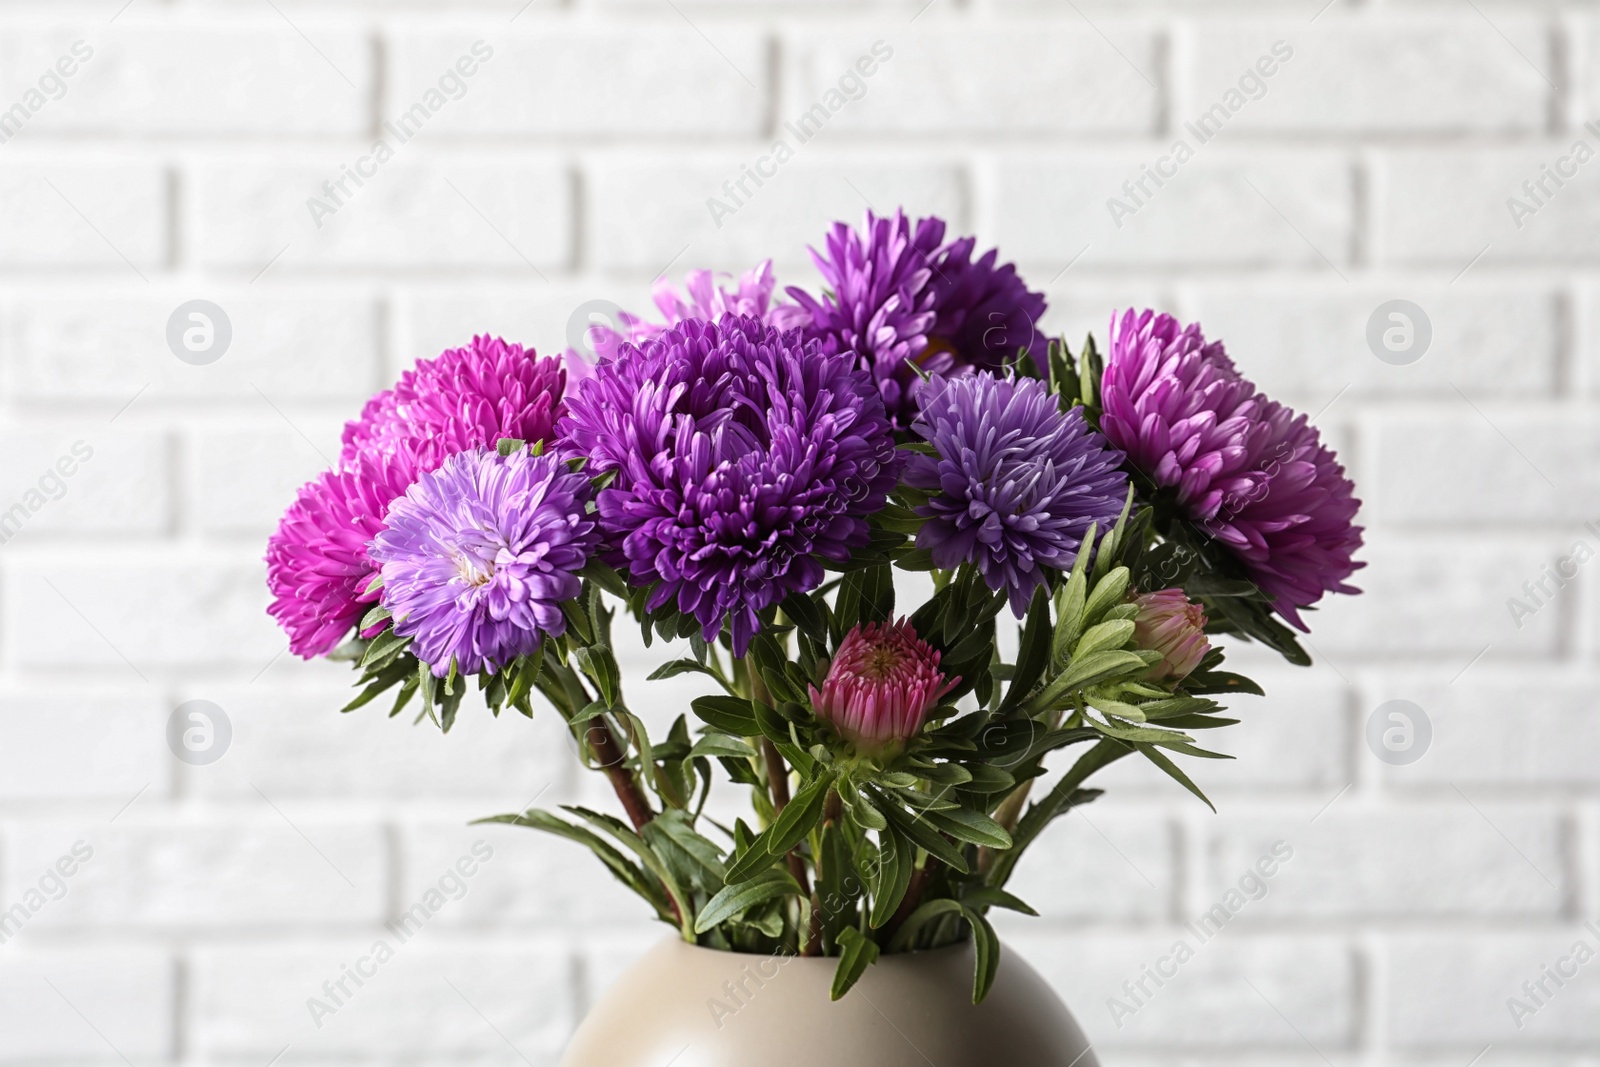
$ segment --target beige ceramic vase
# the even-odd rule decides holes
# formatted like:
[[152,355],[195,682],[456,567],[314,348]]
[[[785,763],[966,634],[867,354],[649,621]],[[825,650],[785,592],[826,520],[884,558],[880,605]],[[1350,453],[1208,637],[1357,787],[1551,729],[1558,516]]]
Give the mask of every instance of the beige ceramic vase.
[[972,1005],[973,951],[970,944],[881,958],[840,1002],[828,996],[837,960],[736,954],[698,947],[670,938],[653,947],[613,985],[578,1028],[561,1067],[926,1067],[1099,1067],[1076,1021],[1042,978],[1018,956],[1003,952],[995,984],[982,1005]]

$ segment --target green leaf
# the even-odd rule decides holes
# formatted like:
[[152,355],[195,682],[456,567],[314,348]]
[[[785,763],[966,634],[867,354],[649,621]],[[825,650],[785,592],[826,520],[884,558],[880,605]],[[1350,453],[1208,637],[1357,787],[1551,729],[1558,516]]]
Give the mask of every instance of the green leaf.
[[813,829],[821,816],[827,794],[832,785],[832,774],[825,773],[799,790],[784,808],[767,832],[772,835],[768,850],[775,856],[785,854]]
[[874,897],[868,923],[874,928],[880,928],[891,919],[903,900],[913,873],[916,846],[903,834],[892,829],[879,835],[879,867],[873,889]]
[[1103,578],[1096,583],[1085,604],[1084,616],[1087,621],[1098,621],[1102,613],[1121,601],[1128,587],[1130,576],[1128,568],[1119,566],[1113,569]]
[[876,943],[854,927],[844,927],[837,938],[842,949],[838,966],[835,972],[830,994],[831,1000],[837,1001],[849,991],[870,965],[876,961],[880,950]]
[[522,450],[527,443],[520,439],[505,437],[497,439],[496,446],[498,454],[502,457],[507,457]]
[[784,896],[802,894],[801,887],[787,871],[769,867],[750,880],[734,885],[728,885],[711,898],[702,909],[696,920],[694,929],[697,934],[704,934],[720,923],[743,914],[752,908]]
[[1135,623],[1127,620],[1113,620],[1098,623],[1090,627],[1078,641],[1073,654],[1075,660],[1092,655],[1097,652],[1122,648],[1135,633]]
[[948,898],[939,898],[922,903],[916,908],[896,932],[889,945],[890,952],[898,952],[913,944],[920,930],[931,922],[946,915],[961,914],[964,910],[958,901]]
[[1106,650],[1073,660],[1067,672],[1053,682],[1050,688],[1060,687],[1063,692],[1105,680],[1118,675],[1138,671],[1142,672],[1146,665],[1144,659],[1136,653],[1123,650]]
[[646,680],[653,681],[667,679],[686,673],[697,673],[715,677],[714,672],[694,659],[682,658],[667,662],[649,674]]
[[1215,812],[1215,806],[1181,769],[1163,754],[1146,744],[1139,744],[1138,748],[1148,759],[1203,802]]
[[742,698],[727,696],[706,696],[693,699],[690,706],[696,715],[711,726],[737,736],[757,736],[761,733],[750,701]]
[[702,736],[689,752],[690,757],[701,757],[753,758],[756,754],[755,749],[742,739],[725,734],[712,732]]
[[985,999],[993,985],[997,972],[1001,950],[1000,942],[995,932],[984,916],[969,908],[963,907],[962,914],[972,928],[975,953],[975,971],[972,1003],[976,1005]]
[[1184,691],[1195,695],[1229,693],[1242,693],[1261,696],[1265,693],[1254,681],[1240,674],[1222,671],[1191,674],[1181,682],[1181,687]]
[[1050,604],[1046,586],[1042,584],[1036,589],[1030,605],[1020,641],[1016,664],[1005,696],[998,709],[1002,715],[1017,707],[1025,696],[1038,684],[1049,664],[1051,639]]
[[659,854],[666,855],[674,848],[690,861],[690,881],[708,891],[719,891],[724,884],[726,871],[720,852],[713,843],[695,830],[684,812],[674,809],[669,809],[644,825],[639,833]]
[[962,901],[968,907],[973,909],[997,907],[1037,917],[1039,913],[1030,906],[1012,894],[1001,889],[993,888],[980,888],[963,896]]
[[878,807],[888,818],[895,828],[908,837],[916,844],[960,873],[965,874],[970,872],[970,868],[960,850],[927,824],[921,816],[914,816],[906,812],[897,804],[880,794]]
[[959,840],[998,850],[1009,849],[1012,845],[1012,838],[1000,824],[986,814],[970,809],[958,807],[954,809],[928,812],[925,817],[932,825]]
[[591,831],[566,822],[550,813],[537,809],[531,809],[521,814],[508,814],[477,820],[473,824],[505,824],[534,828],[585,845],[598,857],[618,880],[638,894],[654,907],[661,918],[670,922],[672,918],[667,898],[660,884],[649,877],[641,867],[625,858],[615,849]]

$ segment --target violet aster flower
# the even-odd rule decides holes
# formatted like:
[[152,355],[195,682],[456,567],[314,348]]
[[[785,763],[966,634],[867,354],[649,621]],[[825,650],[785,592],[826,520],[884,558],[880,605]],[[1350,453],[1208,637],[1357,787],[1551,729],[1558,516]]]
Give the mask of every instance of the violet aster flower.
[[382,604],[392,613],[395,633],[412,638],[411,651],[442,678],[454,662],[460,675],[501,669],[519,655],[534,653],[545,636],[558,636],[566,630],[560,603],[580,593],[579,575],[599,541],[594,522],[585,515],[590,478],[572,471],[554,454],[535,456],[528,449],[504,457],[493,451],[477,449],[449,456],[437,470],[424,474],[391,508],[385,528],[377,534],[370,555],[382,566]]
[[[614,357],[623,342],[639,343],[657,337],[682,320],[694,318],[717,322],[726,314],[754,317],[782,330],[797,328],[809,323],[810,315],[798,305],[772,300],[776,284],[771,260],[767,259],[740,275],[733,287],[718,284],[716,275],[707,269],[687,272],[683,294],[664,277],[657,280],[652,290],[653,301],[664,317],[664,322],[654,323],[624,311],[619,314],[621,331],[598,326],[589,327],[588,338],[596,361]],[[570,377],[575,381],[590,376],[590,365],[581,354],[569,349],[567,359]]]
[[932,444],[937,454],[912,456],[904,481],[934,494],[917,512],[928,517],[915,542],[929,551],[936,566],[949,569],[969,562],[975,564],[991,590],[1006,589],[1016,616],[1021,618],[1035,589],[1045,581],[1044,567],[1069,570],[1091,522],[1104,531],[1118,519],[1127,496],[1128,479],[1120,467],[1122,456],[1086,425],[1081,406],[1062,414],[1056,398],[1036,379],[1001,379],[987,373],[949,380],[931,379],[913,431]]
[[1210,647],[1204,629],[1207,619],[1203,606],[1189,600],[1181,589],[1169,588],[1133,597],[1139,613],[1134,618],[1137,647],[1161,653],[1162,659],[1145,673],[1152,680],[1177,682],[1188,676],[1203,660]]
[[435,469],[451,454],[479,447],[493,447],[500,438],[515,438],[531,442],[547,439],[564,411],[561,401],[566,379],[559,358],[538,358],[534,351],[486,335],[474,337],[469,346],[450,350],[405,372],[396,385],[368,400],[359,419],[345,425],[341,464],[348,467],[359,453],[380,453],[399,456],[412,463],[415,475]]
[[1362,542],[1362,529],[1352,523],[1359,505],[1342,467],[1304,416],[1266,397],[1238,373],[1219,341],[1207,344],[1197,325],[1181,326],[1172,316],[1130,312],[1112,320],[1110,348],[1102,384],[1102,430],[1157,487],[1169,491],[1180,512],[1242,560],[1249,574],[1287,621],[1304,630],[1297,608],[1309,607],[1326,592],[1359,592],[1344,582],[1361,565],[1351,558]]
[[1047,307],[1043,295],[1029,291],[1010,264],[997,267],[995,249],[972,261],[975,239],[968,237],[945,243],[945,221],[932,216],[913,224],[898,209],[891,219],[868,211],[863,233],[837,222],[827,236],[824,252],[810,251],[829,291],[820,302],[797,287],[787,290],[811,317],[806,335],[822,340],[827,351],[856,351],[862,366],[872,372],[897,427],[907,426],[916,415],[915,394],[922,388],[924,375],[954,376],[976,370],[996,370],[1033,341],[1035,323]]
[[908,619],[889,624],[870,623],[854,627],[842,640],[821,688],[809,687],[809,696],[816,714],[867,755],[878,755],[895,748],[921,731],[929,714],[961,679],[947,679],[940,669],[940,653],[919,638]]
[[639,585],[656,584],[647,602],[650,611],[671,603],[697,620],[710,641],[727,625],[736,655],[743,655],[759,626],[760,613],[790,594],[815,589],[824,578],[820,558],[841,562],[870,539],[866,516],[882,508],[897,479],[898,459],[890,427],[870,378],[854,368],[851,354],[825,354],[818,345],[750,317],[725,316],[718,324],[692,318],[639,345],[625,344],[568,398],[569,416],[560,428],[563,449],[588,459],[588,475],[614,474],[614,481],[598,495],[598,512],[610,559]]
[[359,456],[349,470],[329,471],[302,487],[267,544],[267,584],[274,598],[268,610],[289,635],[291,651],[305,658],[326,654],[342,640],[378,595],[366,589],[378,571],[368,552],[368,543],[378,534],[391,501],[404,492],[412,477],[408,466],[381,456]]

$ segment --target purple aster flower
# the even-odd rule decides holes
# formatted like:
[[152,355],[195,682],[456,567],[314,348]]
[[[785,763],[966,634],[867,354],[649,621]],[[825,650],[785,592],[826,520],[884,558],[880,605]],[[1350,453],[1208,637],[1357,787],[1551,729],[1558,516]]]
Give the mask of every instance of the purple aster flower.
[[[614,357],[623,342],[638,344],[657,337],[683,320],[694,318],[717,322],[726,314],[754,317],[781,330],[797,328],[809,323],[810,315],[798,305],[772,301],[776,283],[771,262],[769,258],[741,275],[733,287],[719,285],[713,272],[706,270],[689,271],[685,278],[686,296],[664,277],[657,280],[652,290],[653,301],[664,317],[663,323],[650,322],[628,312],[619,313],[621,331],[599,326],[591,327],[588,338],[597,361]],[[575,381],[588,377],[591,372],[590,364],[578,353],[569,348],[567,358],[570,376]]]
[[560,428],[563,447],[588,458],[588,475],[616,474],[598,497],[598,513],[612,561],[640,585],[654,583],[648,610],[671,603],[697,620],[710,641],[727,625],[736,655],[743,655],[758,627],[760,613],[790,594],[816,588],[824,578],[820,558],[841,562],[870,539],[866,516],[882,508],[897,479],[898,459],[888,420],[870,378],[855,369],[851,354],[827,354],[816,344],[750,317],[725,316],[717,323],[692,318],[639,345],[625,344],[568,398],[569,416]]
[[1156,486],[1170,490],[1180,511],[1207,534],[1239,555],[1250,575],[1283,617],[1304,631],[1297,609],[1310,606],[1326,592],[1359,592],[1343,581],[1362,565],[1351,558],[1362,542],[1362,529],[1352,523],[1360,504],[1341,465],[1305,417],[1266,397],[1238,373],[1219,341],[1207,344],[1197,324],[1184,327],[1169,315],[1130,311],[1112,320],[1110,349],[1102,384],[1102,430]]
[[442,678],[454,662],[460,675],[501,669],[517,656],[534,653],[545,636],[559,636],[566,628],[560,604],[581,592],[580,572],[599,542],[594,522],[584,514],[590,491],[589,477],[572,471],[556,454],[533,455],[528,449],[504,457],[493,451],[476,449],[449,456],[437,470],[423,475],[390,509],[386,527],[376,535],[370,556],[382,566],[382,604],[392,613],[395,633],[412,638],[412,652]]
[[564,411],[561,401],[566,379],[559,358],[539,359],[534,351],[486,335],[474,337],[469,346],[450,350],[405,372],[396,385],[368,400],[359,419],[345,425],[341,465],[348,467],[360,453],[379,453],[402,457],[417,474],[435,469],[451,454],[479,447],[493,447],[501,437],[533,441],[546,440]]
[[369,557],[368,545],[379,532],[391,501],[404,492],[412,477],[407,465],[379,455],[358,457],[349,470],[329,471],[302,487],[267,544],[267,584],[274,598],[268,610],[289,635],[291,651],[307,659],[330,652],[346,635],[378,595],[366,591],[378,568]]
[[868,212],[863,233],[837,222],[825,241],[826,253],[810,252],[829,290],[821,302],[793,286],[788,291],[811,317],[806,336],[822,340],[826,351],[856,351],[862,366],[872,372],[896,426],[903,427],[915,419],[916,400],[925,375],[955,376],[976,371],[1000,369],[1019,349],[1032,345],[1035,323],[1047,307],[1043,295],[1029,291],[1009,263],[997,268],[995,249],[973,262],[974,237],[945,243],[945,221],[932,216],[913,224],[898,209],[891,219]]
[[1128,479],[1119,466],[1123,457],[1086,424],[1081,406],[1063,414],[1056,399],[1038,379],[1001,379],[985,373],[949,380],[931,379],[913,431],[934,445],[936,455],[914,455],[908,465],[904,481],[934,494],[917,512],[928,517],[915,542],[929,551],[936,566],[950,570],[964,563],[974,563],[991,590],[1007,589],[1014,613],[1021,618],[1035,589],[1045,581],[1044,567],[1069,570],[1091,522],[1103,532],[1117,521],[1127,497]]

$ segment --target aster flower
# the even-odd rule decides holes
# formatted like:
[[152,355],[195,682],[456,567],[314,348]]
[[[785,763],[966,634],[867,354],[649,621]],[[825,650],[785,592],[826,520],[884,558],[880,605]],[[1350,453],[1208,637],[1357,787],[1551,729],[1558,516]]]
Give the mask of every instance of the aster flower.
[[357,457],[349,470],[328,471],[302,487],[267,544],[267,583],[274,599],[267,610],[289,634],[291,651],[305,659],[324,654],[338,645],[378,595],[366,591],[377,571],[366,547],[382,528],[388,506],[410,484],[409,468],[381,455]]
[[587,474],[616,476],[596,501],[612,564],[626,569],[635,585],[656,584],[646,604],[652,612],[670,603],[699,622],[708,641],[728,625],[735,653],[743,656],[763,611],[789,594],[812,590],[823,581],[821,558],[841,562],[870,539],[866,516],[882,508],[897,479],[897,454],[888,421],[869,377],[855,370],[850,354],[833,354],[754,318],[727,315],[718,324],[692,318],[639,345],[625,344],[569,397],[561,447],[588,460]]
[[913,421],[924,375],[952,376],[978,370],[996,370],[1033,340],[1035,323],[1045,310],[1044,295],[1028,291],[1011,264],[997,267],[995,249],[973,262],[974,237],[945,243],[945,221],[932,216],[913,224],[898,209],[892,219],[868,211],[863,233],[837,222],[827,237],[824,252],[810,251],[829,291],[820,302],[794,286],[788,290],[810,317],[806,335],[822,340],[826,351],[855,351],[862,366],[872,372],[891,416],[900,428]]
[[862,751],[872,756],[893,748],[919,733],[931,712],[960,681],[959,677],[947,679],[940,669],[940,653],[919,638],[908,619],[889,624],[870,623],[854,627],[842,640],[821,688],[809,687],[810,700],[817,714]]
[[1203,660],[1210,647],[1204,630],[1207,620],[1203,606],[1189,601],[1181,589],[1169,588],[1133,597],[1138,613],[1134,618],[1136,642],[1139,648],[1159,652],[1163,658],[1149,669],[1146,676],[1153,680],[1177,682],[1189,675]]
[[904,481],[933,495],[917,512],[927,518],[917,537],[917,546],[929,550],[935,565],[947,569],[973,562],[991,590],[1006,589],[1016,617],[1021,618],[1035,589],[1045,581],[1044,569],[1069,570],[1091,522],[1104,530],[1118,519],[1127,496],[1128,480],[1119,467],[1123,457],[1085,424],[1081,406],[1063,414],[1043,383],[1034,379],[1012,380],[983,374],[950,380],[932,378],[913,431],[934,445],[936,455],[915,455],[908,465]]
[[581,592],[580,572],[599,541],[594,522],[585,515],[590,478],[572,471],[555,454],[534,455],[527,449],[507,456],[476,448],[448,457],[437,470],[423,475],[391,508],[385,528],[377,534],[370,555],[382,567],[382,604],[392,613],[395,633],[412,638],[412,652],[442,678],[454,662],[460,674],[499,670],[519,655],[534,653],[545,636],[560,636],[567,625],[559,604]]
[[1344,581],[1362,565],[1351,558],[1362,542],[1361,528],[1352,524],[1359,503],[1340,463],[1303,416],[1268,398],[1238,373],[1219,341],[1207,344],[1197,324],[1182,327],[1172,316],[1129,311],[1112,321],[1110,350],[1102,383],[1101,429],[1158,488],[1168,490],[1180,513],[1237,556],[1280,615],[1304,631],[1297,609],[1312,605],[1326,592],[1358,592]]
[[561,414],[565,375],[559,358],[538,358],[534,351],[487,336],[475,336],[469,346],[450,350],[405,372],[396,385],[368,400],[359,419],[345,425],[341,465],[348,467],[360,453],[380,453],[399,457],[418,474],[438,468],[446,456],[469,449],[494,446],[500,438],[514,438],[530,442],[548,439]]
[[[740,275],[734,287],[719,285],[713,272],[706,270],[689,271],[685,279],[685,295],[663,276],[652,288],[652,299],[664,317],[661,323],[651,322],[625,311],[618,314],[622,331],[596,326],[590,328],[588,338],[597,361],[614,357],[623,342],[638,343],[658,337],[676,324],[691,318],[717,322],[726,314],[753,317],[782,330],[801,327],[810,321],[810,316],[800,306],[773,300],[776,283],[771,260],[767,259]],[[569,348],[567,355],[569,373],[574,382],[591,374],[590,364],[578,353]]]

